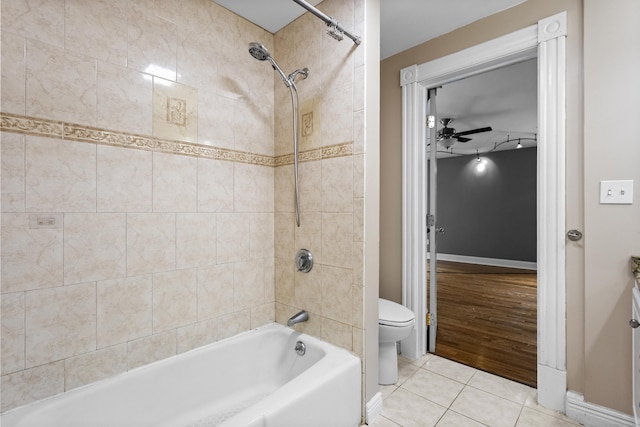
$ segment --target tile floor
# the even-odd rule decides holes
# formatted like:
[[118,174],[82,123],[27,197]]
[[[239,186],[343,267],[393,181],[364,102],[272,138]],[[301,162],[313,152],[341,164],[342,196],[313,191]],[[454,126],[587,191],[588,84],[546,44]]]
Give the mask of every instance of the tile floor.
[[484,426],[497,427],[573,427],[581,425],[558,413],[541,407],[536,404],[536,389],[430,354],[414,361],[399,355],[399,381],[394,385],[380,387],[383,398],[383,414],[371,423],[371,427],[480,427]]

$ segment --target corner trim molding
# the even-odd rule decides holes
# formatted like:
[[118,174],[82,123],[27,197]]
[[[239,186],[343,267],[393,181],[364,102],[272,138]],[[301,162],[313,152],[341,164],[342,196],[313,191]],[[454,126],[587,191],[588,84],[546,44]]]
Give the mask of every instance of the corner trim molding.
[[377,392],[366,404],[365,413],[365,422],[370,425],[375,419],[381,415],[383,407],[383,400],[381,392]]
[[579,422],[588,427],[608,427],[612,426],[627,427],[635,427],[635,419],[630,415],[613,410],[609,408],[586,402],[582,394],[572,391],[566,392],[566,415],[570,418]]

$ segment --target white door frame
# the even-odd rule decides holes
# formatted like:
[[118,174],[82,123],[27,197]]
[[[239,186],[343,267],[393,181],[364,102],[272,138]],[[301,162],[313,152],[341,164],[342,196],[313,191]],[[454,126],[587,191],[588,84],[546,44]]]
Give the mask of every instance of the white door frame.
[[418,320],[411,336],[402,342],[402,353],[416,359],[426,353],[425,297],[426,271],[426,170],[425,125],[427,89],[479,73],[532,58],[538,57],[537,240],[538,289],[537,301],[538,359],[537,373],[538,401],[543,406],[564,412],[566,391],[566,318],[565,255],[565,99],[567,14],[564,12],[542,20],[537,24],[436,60],[402,69],[400,77],[403,97],[403,226],[402,280],[403,304],[414,311]]

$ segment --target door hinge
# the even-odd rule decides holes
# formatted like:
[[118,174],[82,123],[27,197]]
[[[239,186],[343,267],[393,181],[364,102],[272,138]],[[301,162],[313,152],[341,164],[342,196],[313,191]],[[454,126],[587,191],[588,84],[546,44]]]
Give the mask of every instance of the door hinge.
[[430,115],[428,116],[427,117],[427,127],[430,129],[435,127],[435,116],[431,115]]
[[435,224],[435,216],[432,214],[427,214],[426,221],[426,226],[429,227],[433,227]]
[[426,326],[430,326],[431,324],[431,315],[432,314],[428,313],[426,315]]

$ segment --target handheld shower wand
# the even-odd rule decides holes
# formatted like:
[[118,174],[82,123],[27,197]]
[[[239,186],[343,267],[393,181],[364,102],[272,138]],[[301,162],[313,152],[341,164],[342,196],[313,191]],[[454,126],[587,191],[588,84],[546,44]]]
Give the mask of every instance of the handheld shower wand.
[[249,53],[256,59],[263,61],[268,60],[271,64],[273,68],[281,77],[285,85],[290,89],[293,115],[294,162],[295,199],[295,205],[296,223],[299,228],[300,224],[299,199],[298,167],[298,133],[299,111],[299,102],[297,88],[295,84],[296,77],[301,75],[304,80],[308,77],[309,72],[308,68],[297,69],[287,76],[282,70],[271,56],[268,50],[262,44],[255,42],[249,43]]

